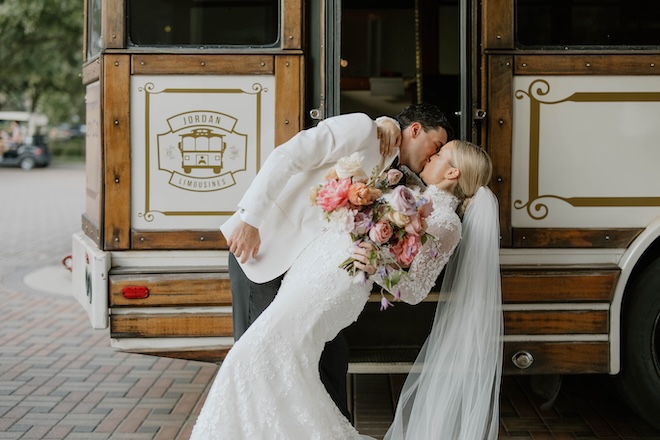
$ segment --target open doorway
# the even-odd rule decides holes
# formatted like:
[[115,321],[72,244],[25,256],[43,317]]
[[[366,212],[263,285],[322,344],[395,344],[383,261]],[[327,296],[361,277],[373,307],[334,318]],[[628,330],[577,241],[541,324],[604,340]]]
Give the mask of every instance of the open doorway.
[[442,109],[454,127],[458,129],[458,118],[456,114],[460,109],[460,17],[458,0],[343,0],[342,13],[340,78],[340,113],[363,112],[375,117],[382,115],[395,115],[408,104],[422,102],[435,104]]

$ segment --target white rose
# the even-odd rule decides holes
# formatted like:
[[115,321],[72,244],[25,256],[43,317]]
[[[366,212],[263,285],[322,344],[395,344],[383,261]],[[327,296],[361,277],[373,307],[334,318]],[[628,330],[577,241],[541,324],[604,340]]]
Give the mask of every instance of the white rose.
[[343,178],[358,177],[356,178],[367,177],[362,167],[362,158],[358,152],[356,152],[349,156],[345,157],[338,160],[335,168],[336,173],[339,178]]
[[398,211],[389,211],[386,215],[387,219],[399,227],[405,227],[409,222],[410,224],[410,218],[409,216]]

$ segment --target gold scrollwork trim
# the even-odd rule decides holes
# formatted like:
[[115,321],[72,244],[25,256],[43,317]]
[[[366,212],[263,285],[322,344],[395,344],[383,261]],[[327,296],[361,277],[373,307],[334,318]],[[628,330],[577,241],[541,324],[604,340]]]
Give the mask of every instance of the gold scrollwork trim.
[[527,97],[530,101],[529,176],[528,189],[529,201],[515,200],[513,205],[515,209],[525,209],[530,217],[536,220],[542,220],[550,213],[547,205],[541,202],[542,199],[556,199],[561,200],[575,207],[637,207],[660,206],[660,197],[574,197],[568,198],[555,195],[539,194],[539,175],[540,127],[541,105],[550,105],[568,102],[660,102],[660,92],[577,92],[563,99],[552,101],[541,99],[550,92],[550,84],[545,80],[540,79],[532,82],[529,86],[527,91],[516,89],[515,98],[521,100]]

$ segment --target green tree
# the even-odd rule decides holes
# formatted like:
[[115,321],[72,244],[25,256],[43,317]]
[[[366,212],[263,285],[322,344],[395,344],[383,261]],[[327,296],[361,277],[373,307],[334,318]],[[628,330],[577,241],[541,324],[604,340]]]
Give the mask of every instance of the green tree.
[[79,74],[82,66],[83,0],[0,0],[0,107],[30,111],[42,111],[55,123],[84,119],[84,91]]

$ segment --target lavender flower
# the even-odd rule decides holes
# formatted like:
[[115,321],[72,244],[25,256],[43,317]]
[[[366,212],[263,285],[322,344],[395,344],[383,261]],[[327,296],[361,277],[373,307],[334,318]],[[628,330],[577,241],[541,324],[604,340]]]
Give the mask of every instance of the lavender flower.
[[392,306],[393,306],[393,304],[387,300],[387,298],[383,295],[382,294],[381,301],[380,311],[383,311]]

